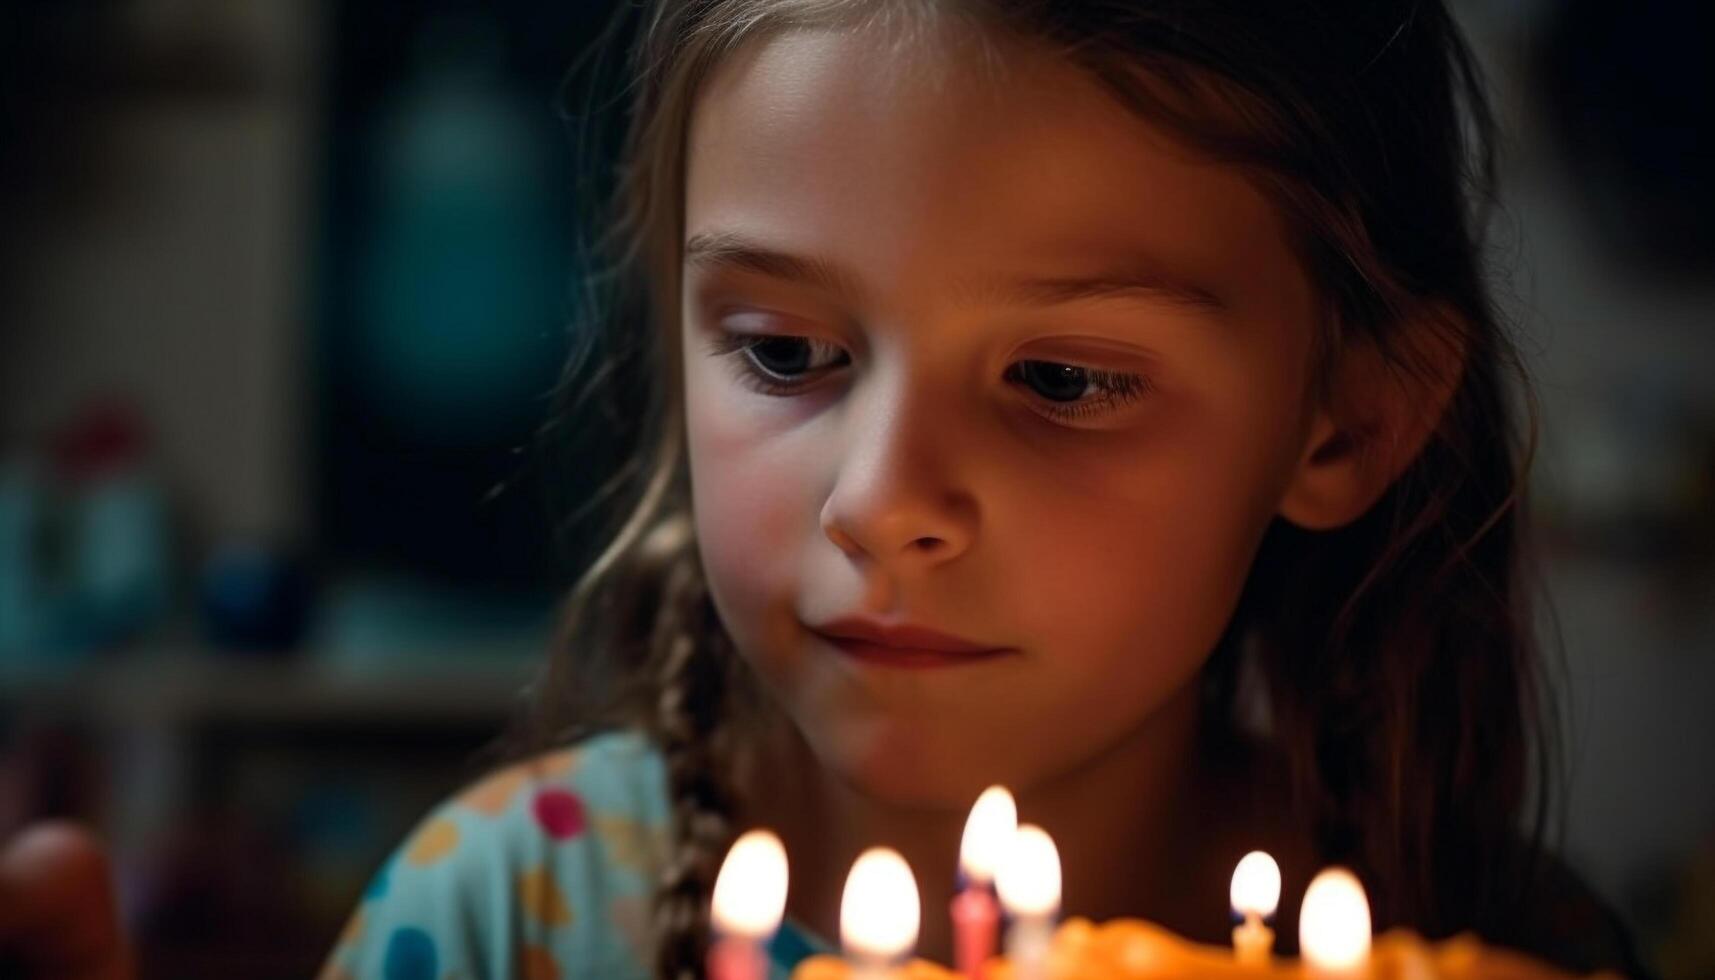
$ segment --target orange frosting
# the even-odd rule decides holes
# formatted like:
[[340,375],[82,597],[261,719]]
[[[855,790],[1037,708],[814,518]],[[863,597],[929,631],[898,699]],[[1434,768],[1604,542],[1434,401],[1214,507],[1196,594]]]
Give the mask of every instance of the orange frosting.
[[[1048,976],[1053,980],[1305,980],[1309,975],[1299,959],[1275,958],[1268,965],[1241,966],[1228,948],[1189,943],[1153,923],[1125,918],[1098,925],[1081,918],[1070,918],[1057,929],[1050,952]],[[1522,954],[1485,945],[1473,936],[1462,936],[1431,945],[1409,931],[1395,930],[1375,939],[1366,980],[1565,980],[1569,975]],[[851,971],[837,956],[814,956],[802,962],[792,974],[792,980],[847,980]],[[897,980],[962,980],[954,971],[923,960],[913,960],[898,969]],[[1014,980],[1013,967],[999,956],[989,961],[983,969],[984,980]]]

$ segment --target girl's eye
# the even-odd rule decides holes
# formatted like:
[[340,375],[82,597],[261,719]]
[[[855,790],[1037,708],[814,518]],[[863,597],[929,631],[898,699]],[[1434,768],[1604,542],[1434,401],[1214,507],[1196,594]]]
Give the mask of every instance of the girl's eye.
[[780,393],[803,386],[822,374],[850,363],[850,355],[837,345],[813,338],[782,335],[762,335],[729,333],[714,342],[715,353],[725,355],[737,354],[745,378],[766,392]]
[[[1110,412],[1140,399],[1153,389],[1148,378],[1140,374],[1107,371],[1059,362],[1028,360],[1014,363],[1006,371],[1005,380],[1030,391],[1039,411],[1055,420],[1071,422]],[[836,344],[809,337],[769,334],[724,333],[711,344],[715,355],[735,355],[741,379],[763,393],[782,395],[804,388],[826,374],[851,363],[851,355]]]
[[1142,398],[1152,390],[1150,379],[1138,374],[1106,371],[1058,362],[1027,360],[1014,363],[1006,370],[1006,380],[1027,389],[1038,401],[1040,411],[1058,420],[1072,421],[1111,411]]

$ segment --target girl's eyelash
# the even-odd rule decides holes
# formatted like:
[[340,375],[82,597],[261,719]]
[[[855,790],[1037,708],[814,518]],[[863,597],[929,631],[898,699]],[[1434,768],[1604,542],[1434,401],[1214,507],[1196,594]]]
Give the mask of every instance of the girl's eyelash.
[[[1077,421],[1136,402],[1154,391],[1153,383],[1147,376],[1128,372],[1116,372],[1067,364],[1081,370],[1090,387],[1103,393],[1098,399],[1060,402],[1033,395],[1031,400],[1041,412],[1059,421]],[[792,394],[817,380],[828,368],[817,369],[799,380],[786,380],[768,372],[757,363],[750,351],[761,343],[770,341],[797,340],[812,344],[827,344],[810,338],[769,334],[751,334],[722,331],[709,341],[708,348],[711,355],[731,361],[740,381],[758,392],[778,396]],[[1016,362],[1007,369],[1004,379],[1016,386],[1024,386],[1020,368],[1029,361]]]
[[738,333],[726,331],[717,334],[709,343],[710,354],[731,362],[740,382],[759,392],[775,396],[791,394],[811,384],[825,372],[826,368],[818,369],[801,379],[790,380],[774,375],[758,364],[751,352],[759,344],[770,341],[799,340],[812,344],[829,344],[809,338],[786,335]]
[[[1056,401],[1037,396],[1031,397],[1039,410],[1059,421],[1078,421],[1123,407],[1141,400],[1155,390],[1150,378],[1142,374],[1110,371],[1067,364],[1080,370],[1090,387],[1102,393],[1097,399],[1071,402]],[[1026,384],[1022,377],[1022,366],[1030,361],[1016,362],[1007,369],[1006,380],[1020,388]],[[1060,365],[1065,362],[1037,362]]]

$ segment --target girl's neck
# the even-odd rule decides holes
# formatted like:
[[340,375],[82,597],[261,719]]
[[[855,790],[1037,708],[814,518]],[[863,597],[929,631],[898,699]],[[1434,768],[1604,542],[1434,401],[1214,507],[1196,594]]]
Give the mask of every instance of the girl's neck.
[[[1233,813],[1230,772],[1206,763],[1198,741],[1198,690],[1193,683],[1113,747],[1080,766],[1033,786],[1015,787],[1022,821],[1041,825],[1054,837],[1062,858],[1066,914],[1101,919],[1140,915],[1197,938],[1215,942],[1226,933],[1226,877],[1243,849],[1238,826],[1248,814]],[[903,808],[861,793],[826,769],[790,725],[740,773],[738,827],[769,826],[781,834],[792,863],[788,916],[829,940],[837,943],[840,899],[847,871],[860,852],[881,843],[900,851],[914,870],[924,903],[919,954],[947,964],[951,951],[949,907],[966,809]],[[783,785],[778,773],[804,774]]]

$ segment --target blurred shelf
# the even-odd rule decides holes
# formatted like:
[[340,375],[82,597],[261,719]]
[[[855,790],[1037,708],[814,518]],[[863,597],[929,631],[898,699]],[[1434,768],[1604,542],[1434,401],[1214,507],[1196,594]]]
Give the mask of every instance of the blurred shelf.
[[508,716],[519,704],[541,658],[521,656],[511,650],[489,656],[446,656],[351,663],[305,657],[279,660],[250,660],[172,651],[130,654],[118,659],[64,667],[0,665],[0,713],[68,717],[104,725],[222,723],[320,725],[485,723]]

